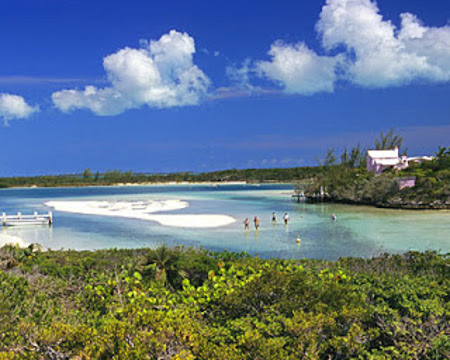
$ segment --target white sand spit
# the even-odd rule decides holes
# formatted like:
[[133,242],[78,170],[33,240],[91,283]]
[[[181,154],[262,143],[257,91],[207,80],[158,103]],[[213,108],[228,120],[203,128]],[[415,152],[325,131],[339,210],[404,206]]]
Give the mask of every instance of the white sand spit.
[[217,214],[176,214],[172,215],[168,214],[153,214],[157,212],[179,210],[189,206],[188,202],[179,200],[159,200],[137,201],[99,201],[94,200],[90,201],[49,201],[45,203],[46,206],[51,207],[58,211],[94,215],[132,218],[157,222],[162,225],[176,227],[201,228],[210,228],[224,226],[237,221],[232,216]]
[[96,215],[130,217],[134,217],[142,214],[146,214],[164,211],[169,211],[182,209],[189,206],[188,202],[177,200],[159,200],[139,201],[106,201],[88,200],[86,201],[49,201],[45,203],[45,205],[59,211]]

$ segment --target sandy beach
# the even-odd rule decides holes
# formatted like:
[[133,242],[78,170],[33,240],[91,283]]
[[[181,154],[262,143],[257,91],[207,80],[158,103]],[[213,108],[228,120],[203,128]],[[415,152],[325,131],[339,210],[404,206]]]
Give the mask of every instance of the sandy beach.
[[[188,181],[182,181],[178,182],[174,181],[169,181],[167,182],[142,182],[134,183],[130,182],[124,183],[122,182],[110,184],[105,184],[85,183],[78,185],[63,185],[51,186],[49,187],[62,188],[68,188],[91,187],[112,187],[116,186],[120,187],[155,186],[155,187],[162,186],[206,186],[217,187],[222,186],[245,185],[250,185],[259,186],[260,183],[253,183],[245,181],[219,181],[215,182],[209,181],[202,182]],[[49,188],[33,184],[32,185],[16,186],[12,187],[8,187],[8,189],[21,189],[26,188],[31,189]]]
[[109,186],[195,186],[199,185],[204,186],[211,186],[216,187],[220,186],[241,185],[245,185],[248,183],[245,181],[237,181],[215,182],[191,182],[187,181],[177,182],[171,181],[173,182],[154,182],[132,183],[116,183]]
[[150,221],[154,221],[164,226],[194,228],[213,228],[228,225],[237,221],[232,217],[227,215],[217,214],[156,214],[160,212],[179,210],[189,207],[189,203],[181,200],[160,200],[138,201],[99,201],[91,200],[89,201],[51,201],[45,202],[45,205],[58,211],[91,215],[95,215],[138,219]]
[[15,235],[11,235],[3,233],[0,232],[0,247],[2,247],[8,244],[13,245],[17,245],[22,248],[27,246],[30,244],[26,242],[20,237]]

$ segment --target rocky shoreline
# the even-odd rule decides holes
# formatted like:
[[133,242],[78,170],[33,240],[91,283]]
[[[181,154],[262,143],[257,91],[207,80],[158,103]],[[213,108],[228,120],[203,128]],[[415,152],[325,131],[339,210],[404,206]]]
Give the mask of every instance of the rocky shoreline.
[[308,198],[308,202],[319,202],[338,203],[342,204],[355,205],[372,206],[380,208],[398,209],[411,210],[450,210],[450,198],[445,201],[439,199],[427,202],[412,200],[407,200],[399,198],[390,199],[384,202],[376,202],[368,200],[356,199],[342,198],[338,198],[330,196],[325,196],[321,199],[315,198]]

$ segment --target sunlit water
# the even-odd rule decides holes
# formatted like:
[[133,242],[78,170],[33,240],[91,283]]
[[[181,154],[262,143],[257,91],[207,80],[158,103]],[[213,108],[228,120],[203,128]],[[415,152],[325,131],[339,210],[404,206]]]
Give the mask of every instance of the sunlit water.
[[[291,200],[292,185],[230,185],[217,187],[197,186],[157,186],[11,189],[0,190],[0,212],[30,214],[34,211],[46,212],[50,209],[43,204],[48,201],[73,200],[136,201],[177,199],[189,202],[188,208],[168,212],[164,214],[222,214],[234,217],[237,221],[229,225],[210,229],[165,226],[151,221],[125,218],[90,215],[54,211],[54,226],[7,227],[0,230],[0,243],[13,239],[21,239],[25,244],[37,242],[48,248],[84,249],[152,247],[160,244],[198,246],[213,250],[245,251],[263,257],[336,259],[342,256],[356,256],[369,257],[383,252],[396,253],[411,250],[424,250],[429,249],[445,252],[450,252],[450,211],[414,211],[392,210],[329,204],[297,204]],[[287,227],[281,221],[284,212],[289,212],[291,220]],[[255,231],[252,222],[254,215],[260,219],[260,231]],[[244,231],[243,221],[247,216],[250,220],[250,231]],[[278,223],[274,226],[270,220],[273,210],[278,215]],[[330,220],[333,213],[337,214],[337,222]],[[299,246],[296,241],[299,236],[302,240]]]

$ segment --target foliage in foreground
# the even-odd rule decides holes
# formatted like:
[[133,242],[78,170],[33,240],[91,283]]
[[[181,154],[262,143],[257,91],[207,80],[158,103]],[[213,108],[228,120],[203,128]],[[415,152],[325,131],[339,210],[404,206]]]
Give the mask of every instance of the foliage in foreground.
[[448,255],[410,252],[403,255],[385,255],[371,259],[344,258],[334,262],[310,260],[263,260],[242,254],[208,252],[194,249],[172,248],[125,250],[105,250],[93,252],[57,251],[41,251],[35,248],[22,249],[6,245],[0,253],[0,359],[316,359],[448,359],[450,355],[450,264]]

